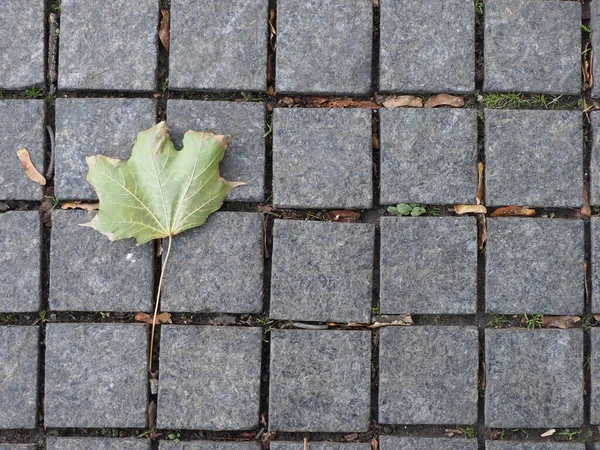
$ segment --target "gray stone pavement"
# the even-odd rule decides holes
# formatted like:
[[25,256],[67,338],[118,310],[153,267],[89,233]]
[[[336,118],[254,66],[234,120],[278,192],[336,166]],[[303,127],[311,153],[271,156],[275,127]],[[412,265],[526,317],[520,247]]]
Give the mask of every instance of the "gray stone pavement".
[[[581,70],[590,65],[600,81],[600,58],[589,58],[600,45],[600,0],[336,0],[142,0],[125,4],[116,0],[7,0],[0,15],[0,122],[0,450],[600,450],[600,289],[600,141],[599,82],[583,90]],[[60,209],[66,201],[98,202],[86,178],[85,155],[98,154],[127,159],[138,132],[165,118],[177,148],[188,128],[225,134],[230,141],[220,172],[227,179],[245,181],[203,227],[177,235],[164,281],[161,311],[172,315],[156,332],[152,372],[148,372],[149,325],[135,321],[135,314],[153,312],[161,259],[157,243],[111,242],[91,229],[78,227],[95,213]],[[466,105],[458,108],[385,108],[385,95],[414,95],[424,99],[443,92],[462,96]],[[50,179],[44,188],[26,180],[15,152],[27,147],[34,165]],[[534,217],[492,217],[499,208],[513,205],[534,208]],[[551,316],[568,315],[579,318],[573,329],[541,329]],[[485,203],[487,214],[457,215],[453,205]],[[386,211],[401,202],[423,215],[399,217]],[[165,15],[170,15],[169,48],[164,45]],[[50,36],[49,14],[57,16],[58,30]],[[54,153],[45,126],[55,131]],[[49,56],[58,50],[57,66]]]

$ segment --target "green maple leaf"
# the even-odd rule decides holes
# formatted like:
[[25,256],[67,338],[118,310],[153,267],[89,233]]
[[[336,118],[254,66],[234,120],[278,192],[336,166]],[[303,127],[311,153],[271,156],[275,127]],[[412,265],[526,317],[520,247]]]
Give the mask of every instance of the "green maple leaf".
[[87,179],[93,186],[99,198],[99,211],[92,221],[83,225],[91,227],[106,235],[111,240],[115,240],[134,237],[139,245],[152,240],[173,236],[186,230],[204,224],[208,216],[220,208],[226,196],[236,187],[245,183],[227,181],[220,177],[219,165],[224,155],[226,144],[224,136],[208,133],[189,131],[184,136],[182,150],[177,151],[170,138],[164,121],[147,130],[139,133],[130,158],[126,161],[99,155],[86,157],[89,168]]

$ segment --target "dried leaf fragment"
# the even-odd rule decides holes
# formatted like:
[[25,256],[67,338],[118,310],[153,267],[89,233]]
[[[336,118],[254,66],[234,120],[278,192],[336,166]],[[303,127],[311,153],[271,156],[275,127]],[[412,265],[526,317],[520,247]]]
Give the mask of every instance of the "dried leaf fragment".
[[483,203],[484,191],[484,184],[483,180],[484,166],[483,162],[479,162],[478,165],[478,186],[476,196],[476,202],[478,205]]
[[398,320],[394,320],[390,322],[375,322],[367,327],[373,329],[391,326],[410,326],[415,325],[411,315],[405,315],[402,319]]
[[424,104],[424,108],[433,108],[439,106],[449,106],[459,108],[464,106],[465,102],[463,97],[455,96],[448,94],[439,94],[430,97]]
[[164,48],[169,52],[170,44],[170,18],[168,10],[164,9],[161,9],[161,13],[162,17],[160,23],[158,36]]
[[389,97],[382,103],[384,107],[389,108],[412,107],[416,107],[418,108],[423,107],[423,102],[421,98],[415,96],[405,95],[403,96],[399,96]]
[[[140,312],[135,315],[134,320],[141,322],[144,322],[149,324],[153,324],[153,320],[152,315],[142,312]],[[172,323],[171,318],[171,313],[164,312],[156,315],[156,324],[168,323]]]
[[36,169],[31,160],[28,150],[24,148],[21,148],[17,151],[17,155],[19,159],[27,177],[32,181],[43,186],[47,185],[46,184],[46,180],[44,176]]
[[460,215],[470,213],[480,214],[484,214],[487,212],[487,208],[483,205],[455,205],[454,208],[455,212]]
[[550,429],[540,435],[540,437],[548,437],[554,435],[556,431],[556,429],[552,428],[554,429]]
[[75,202],[66,202],[61,205],[61,209],[63,210],[70,209],[81,209],[87,211],[91,211],[98,210],[99,206],[98,204],[88,203],[84,203],[77,201],[73,201]]
[[517,216],[535,216],[535,210],[533,209],[512,205],[514,206],[508,206],[499,208],[489,215],[492,217],[496,217]]
[[573,327],[577,323],[581,320],[579,316],[542,316],[542,328],[551,328],[568,329]]
[[477,216],[478,234],[478,246],[479,250],[483,250],[488,237],[487,230],[487,222],[486,215],[481,214]]
[[331,211],[327,211],[323,213],[323,219],[334,222],[354,222],[360,219],[360,213],[356,211],[344,210],[335,210]]

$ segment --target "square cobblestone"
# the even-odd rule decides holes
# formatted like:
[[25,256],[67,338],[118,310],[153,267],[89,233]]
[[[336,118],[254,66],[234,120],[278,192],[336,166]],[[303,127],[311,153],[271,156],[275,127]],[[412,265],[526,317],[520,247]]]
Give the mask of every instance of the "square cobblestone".
[[422,438],[386,436],[381,436],[379,440],[379,446],[381,450],[477,450],[478,446],[476,439],[466,439],[430,438]]
[[299,2],[295,0],[279,0],[277,6],[277,67],[276,87],[279,92],[326,94],[368,94],[371,90],[373,15],[373,5],[367,0],[325,0],[305,2]]
[[0,429],[15,429],[19,428],[32,429],[37,427],[37,400],[39,344],[39,328],[32,326],[0,326],[0,353],[2,357],[2,363],[0,367]]
[[136,246],[135,241],[131,239],[112,242],[94,230],[79,225],[91,220],[92,215],[82,211],[54,211],[52,215],[53,225],[51,237],[50,266],[50,290],[49,301],[51,310],[74,311],[150,311],[153,299],[153,254],[151,245]]
[[371,450],[371,443],[345,443],[323,442],[311,442],[309,441],[305,448],[303,442],[277,442],[271,442],[270,446],[270,450]]
[[490,441],[486,441],[486,450],[585,450],[585,444],[583,443],[550,442],[530,442]]
[[466,93],[475,90],[475,18],[473,2],[469,0],[446,0],[442,2],[434,2],[424,7],[422,0],[404,0],[399,2],[382,1],[380,8],[381,47],[380,54],[380,90],[385,91],[412,92],[432,92]]
[[150,450],[150,439],[100,438],[65,438],[49,437],[47,440],[47,450]]
[[[210,217],[204,226],[179,235],[173,239],[172,252],[164,281],[162,297],[162,307],[164,311],[179,312],[215,312],[238,313],[259,313],[262,309],[263,285],[263,221],[259,214],[238,212],[217,212]],[[166,248],[166,241],[162,246]]]
[[372,303],[372,287],[375,228],[370,224],[329,223],[313,221],[276,220],[274,226],[270,312],[271,318],[328,322],[369,322]]
[[160,441],[159,449],[162,450],[260,450],[260,445],[257,441],[239,442],[209,441],[182,441],[178,443],[167,441]]
[[38,211],[10,211],[0,214],[0,312],[31,312],[39,310],[41,297],[40,272],[40,247],[41,243],[40,234],[40,217]]
[[458,217],[382,217],[380,221],[381,229],[380,266],[380,294],[381,312],[385,314],[415,313],[420,314],[471,314],[476,312],[477,296],[477,227],[474,218]]
[[46,327],[45,392],[45,413],[44,426],[53,428],[142,428],[146,426],[146,408],[148,403],[147,384],[147,360],[148,326],[141,324],[84,324],[49,323]]
[[236,430],[253,429],[259,424],[262,328],[230,327],[184,326],[170,325],[162,327],[161,334],[160,375],[157,422],[158,428],[173,429]]
[[[596,49],[600,48],[600,36],[598,32],[600,31],[600,3],[590,3],[589,7],[590,9],[590,22],[589,27],[593,30],[590,35],[592,46],[592,48]],[[594,78],[600,76],[600,62],[598,57],[593,57],[592,67]],[[600,97],[600,87],[599,83],[593,83],[591,95],[596,98]]]
[[372,204],[372,146],[371,111],[367,109],[275,109],[273,119],[273,202],[276,207],[307,208],[370,208]]
[[595,111],[590,113],[591,131],[591,149],[590,172],[590,203],[593,205],[600,205],[600,112]]
[[157,55],[157,30],[158,4],[155,0],[138,0],[124,8],[121,0],[61,0],[59,66],[58,84],[60,89],[116,90],[137,91],[150,91],[155,89],[155,78]]
[[55,194],[60,199],[98,200],[96,194],[86,179],[88,168],[85,157],[95,154],[99,154],[124,160],[129,158],[138,133],[153,126],[155,122],[155,101],[150,99],[98,98],[77,99],[73,98],[58,98],[56,102],[56,145],[55,168]]
[[360,432],[367,431],[369,427],[370,409],[371,336],[369,332],[358,331],[272,330],[271,335],[269,402],[269,429],[273,431],[324,432]]
[[0,120],[2,124],[2,131],[0,131],[0,199],[15,200],[41,200],[43,192],[40,186],[26,178],[16,153],[19,148],[24,147],[29,151],[32,162],[39,171],[44,172],[44,102],[40,100],[0,100]]
[[581,329],[563,330],[538,330],[516,329],[497,330],[487,329],[485,335],[486,380],[485,423],[488,428],[524,428],[581,427],[583,422],[583,374],[582,369],[583,347],[583,333]]
[[592,275],[591,279],[592,287],[592,312],[596,313],[600,313],[600,218],[596,217],[591,217],[591,263]]
[[600,329],[595,328],[591,328],[591,360],[589,365],[591,369],[591,401],[590,422],[593,424],[600,424]]
[[488,237],[486,251],[486,308],[488,312],[509,314],[524,313],[557,314],[583,314],[584,282],[584,223],[578,220],[535,218],[492,218],[487,221]]
[[582,145],[583,139],[582,117],[580,111],[540,111],[486,110],[485,114],[486,190],[487,204],[493,206],[516,205],[526,205],[538,207],[579,207],[582,203],[583,155]]
[[381,109],[380,114],[380,169],[381,173],[380,194],[380,203],[388,205],[401,202],[439,204],[458,204],[475,203],[478,179],[477,166],[477,118],[475,110],[447,109]]
[[200,131],[208,131],[212,129],[216,133],[225,135],[230,139],[220,168],[221,174],[225,179],[235,181],[243,181],[249,184],[235,188],[227,198],[228,201],[240,201],[259,202],[264,201],[265,181],[265,139],[266,109],[263,103],[240,102],[202,101],[168,100],[168,122],[170,126],[173,141],[177,148],[181,147],[184,133],[189,130]]
[[0,45],[0,83],[0,89],[22,89],[37,85],[43,85],[44,78],[44,0],[12,0],[3,3],[3,10],[0,16],[0,30],[10,30],[10,35],[5,36]]
[[579,95],[581,88],[580,56],[581,52],[581,6],[578,2],[551,0],[487,0],[485,4],[485,37],[484,54],[485,66],[484,89],[488,91],[546,93]]
[[391,327],[380,330],[380,342],[379,365],[380,369],[379,392],[379,422],[387,424],[474,424],[477,420],[478,378],[478,333],[476,327],[426,327],[404,328]]
[[16,444],[12,445],[10,444],[0,444],[0,450],[36,450],[37,446],[33,444]]
[[268,0],[232,0],[225,2],[218,0],[206,0],[199,2],[192,2],[185,0],[171,0],[171,23],[169,73],[170,88],[179,89],[253,90],[266,90]]

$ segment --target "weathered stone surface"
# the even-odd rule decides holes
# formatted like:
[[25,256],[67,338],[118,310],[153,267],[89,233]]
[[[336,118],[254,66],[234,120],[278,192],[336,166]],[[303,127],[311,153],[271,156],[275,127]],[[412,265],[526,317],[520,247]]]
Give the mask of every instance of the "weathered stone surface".
[[[486,192],[487,204],[492,206],[515,205],[524,205],[544,207],[579,207],[582,203],[582,188],[583,166],[582,143],[583,139],[582,116],[579,111],[542,111],[486,110],[485,115]],[[528,0],[528,4],[536,1]],[[565,4],[574,2],[560,2]]]
[[413,313],[424,314],[456,314],[475,313],[477,301],[477,231],[475,219],[466,217],[382,217],[380,221],[381,227],[380,270],[380,294],[381,312],[385,314]]
[[260,443],[256,441],[238,442],[210,441],[183,441],[178,443],[162,440],[164,441],[160,441],[159,450],[260,450]]
[[565,442],[521,442],[499,441],[486,441],[486,450],[584,450],[585,446],[585,443]]
[[43,191],[39,185],[29,180],[25,175],[16,153],[19,148],[24,147],[29,151],[31,159],[34,165],[40,172],[44,172],[44,104],[42,100],[0,100],[0,119],[2,126],[0,133],[0,199],[15,200],[41,200]]
[[379,445],[381,450],[475,450],[478,448],[476,439],[468,439],[456,438],[452,439],[444,438],[429,438],[385,436],[381,436],[379,440]]
[[592,328],[591,331],[591,361],[590,365],[591,371],[591,403],[590,422],[593,424],[600,424],[600,347],[600,329]]
[[0,450],[36,450],[37,446],[34,444],[13,444],[15,445],[7,444],[0,444]]
[[223,161],[220,166],[221,175],[227,180],[247,182],[246,186],[236,187],[226,199],[232,201],[241,201],[260,202],[264,200],[265,180],[265,139],[266,109],[263,103],[240,102],[202,101],[168,100],[168,120],[173,141],[177,148],[181,147],[184,133],[189,130],[200,131],[214,130],[215,133],[227,135],[229,140]]
[[44,0],[12,0],[3,4],[3,10],[0,16],[0,30],[10,30],[10,35],[6,35],[0,46],[0,89],[22,89],[37,85],[44,84]]
[[40,217],[38,211],[10,211],[0,215],[0,312],[24,312],[37,311],[40,306],[41,295],[40,276]]
[[367,109],[341,109],[275,109],[273,120],[273,202],[276,207],[321,208],[370,208],[372,204],[372,153],[371,112]]
[[170,38],[169,81],[171,88],[180,89],[256,90],[266,90],[268,0],[247,1],[243,0],[235,0],[224,2],[217,0],[210,0],[199,2],[191,2],[183,0],[172,0],[171,5],[171,33]]
[[486,378],[485,425],[492,428],[524,428],[579,427],[583,422],[583,376],[582,369],[583,347],[583,333],[581,329],[561,330],[550,329],[542,330],[512,329],[498,330],[487,329],[485,334]]
[[55,193],[58,198],[65,199],[97,200],[96,193],[86,179],[88,167],[84,157],[99,154],[124,160],[129,158],[138,133],[153,126],[155,122],[155,101],[150,99],[98,98],[77,99],[73,98],[58,98],[56,102],[56,143],[55,168]]
[[51,236],[50,269],[50,306],[52,310],[79,311],[150,311],[153,299],[153,261],[151,245],[137,246],[133,239],[112,242],[96,231],[79,225],[91,221],[92,215],[83,211],[59,211],[52,212],[53,227]]
[[[592,47],[596,49],[600,48],[600,36],[598,32],[600,29],[600,3],[591,4],[591,2],[589,6],[590,10],[590,23],[589,25],[592,30],[591,36]],[[592,72],[595,79],[600,76],[600,58],[594,57],[593,59]],[[591,95],[596,98],[600,97],[600,83],[594,82],[591,92]]]
[[[368,443],[346,443],[324,442],[311,442],[309,441],[306,446],[306,450],[370,450],[372,446]],[[304,442],[288,442],[276,441],[270,443],[270,450],[304,450]]]
[[486,308],[488,312],[514,314],[518,313],[565,314],[583,314],[584,280],[584,223],[578,220],[510,217],[512,218],[492,218],[487,221],[488,238],[486,249]]
[[150,450],[150,439],[103,438],[71,438],[47,437],[47,450]]
[[2,357],[0,368],[0,429],[37,428],[37,400],[39,341],[39,328],[34,326],[0,326],[0,353]]
[[457,109],[381,109],[380,114],[380,162],[381,168],[380,203],[386,205],[404,202],[434,204],[458,204],[475,203],[478,177],[477,170],[477,118],[475,110]]
[[486,91],[549,93],[575,95],[579,95],[581,88],[580,56],[581,52],[581,5],[577,2],[550,0],[488,0],[485,4],[485,37],[484,54],[485,66],[484,87]]
[[[205,312],[256,313],[262,311],[263,265],[262,253],[263,239],[263,220],[258,214],[238,212],[217,212],[210,217],[204,226],[186,232],[174,237],[169,263],[163,283],[162,304],[163,310],[177,312]],[[168,244],[164,241],[163,248]]]
[[476,327],[421,327],[409,328],[389,327],[380,330],[380,342],[379,365],[380,369],[379,392],[379,423],[394,424],[474,424],[477,420],[478,333]]
[[277,71],[276,83],[277,91],[298,93],[331,94],[366,94],[371,91],[373,12],[372,4],[367,1],[345,0],[313,0],[306,2],[299,2],[295,0],[280,0],[277,5]]
[[369,322],[372,303],[372,288],[374,241],[374,227],[370,224],[331,223],[311,221],[276,220],[274,226],[270,312],[272,318],[283,319],[334,322]]
[[590,172],[590,203],[597,206],[600,205],[600,112],[594,111],[590,113],[591,123],[591,149]]
[[146,408],[148,403],[147,384],[147,345],[148,339],[147,326],[143,324],[81,324],[51,323],[46,326],[45,397],[45,426],[67,428],[142,428],[146,426]]
[[384,91],[437,93],[441,92],[464,93],[473,91],[475,87],[475,33],[474,26],[475,22],[473,2],[469,0],[453,0],[428,4],[426,8],[421,0],[404,0],[400,2],[381,2],[380,21],[380,89]]
[[100,2],[93,0],[62,0],[60,17],[59,88],[65,89],[148,91],[155,89],[155,75],[157,55],[157,31],[158,3],[153,0],[139,0],[124,8],[120,0],[104,0]]
[[160,375],[157,423],[159,428],[176,429],[235,430],[256,428],[259,422],[259,414],[262,328],[184,326],[170,325],[161,327]]
[[[272,330],[271,335],[271,353],[269,399],[269,428],[273,431],[352,432],[365,432],[369,428],[370,405],[370,369],[371,363],[370,332],[360,331]],[[298,368],[302,368],[300,377]]]
[[596,313],[600,313],[600,218],[592,217],[591,222],[591,247],[592,289],[592,312]]

